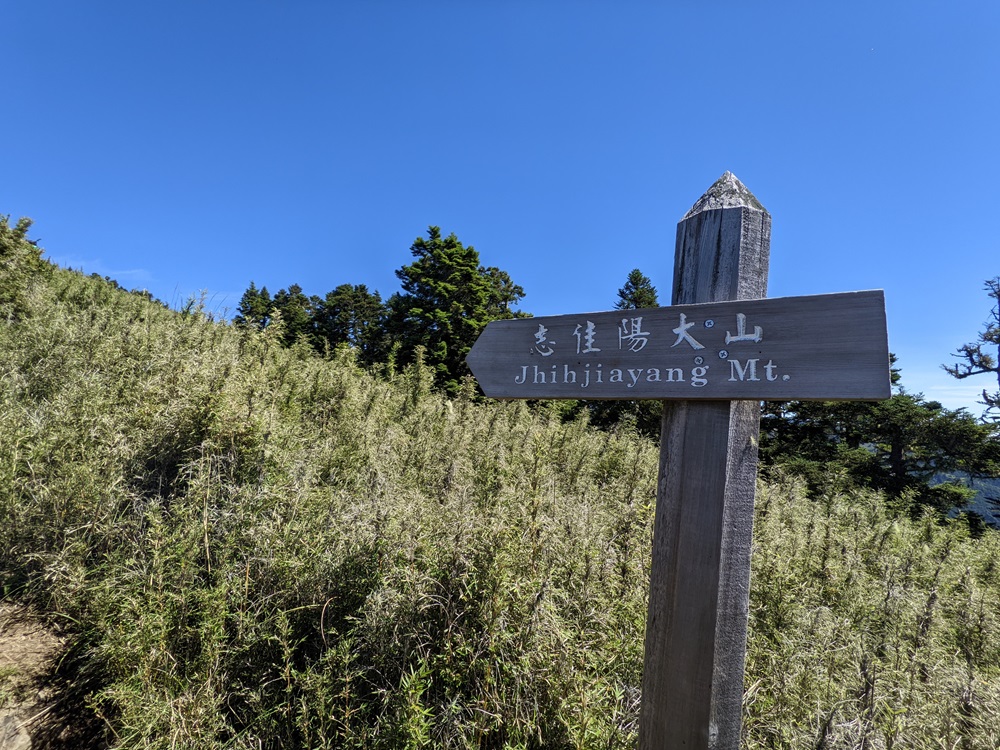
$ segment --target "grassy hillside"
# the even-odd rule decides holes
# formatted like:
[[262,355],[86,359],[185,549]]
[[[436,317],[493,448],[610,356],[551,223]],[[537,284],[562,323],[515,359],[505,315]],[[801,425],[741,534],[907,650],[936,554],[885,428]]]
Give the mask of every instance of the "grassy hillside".
[[[327,359],[278,345],[280,330],[239,331],[196,310],[176,313],[99,280],[45,266],[9,228],[0,248],[0,579],[6,598],[38,603],[72,640],[64,663],[75,669],[100,735],[117,748],[627,748],[635,745],[656,460],[655,446],[629,432],[610,434],[521,403],[478,403],[468,390],[452,401],[430,391],[431,374],[418,364],[401,373],[365,373],[346,351]],[[1000,741],[1000,542],[994,532],[972,541],[962,525],[896,517],[877,496],[862,493],[809,500],[794,480],[781,478],[759,487],[744,742],[746,748],[925,747],[995,748]]]

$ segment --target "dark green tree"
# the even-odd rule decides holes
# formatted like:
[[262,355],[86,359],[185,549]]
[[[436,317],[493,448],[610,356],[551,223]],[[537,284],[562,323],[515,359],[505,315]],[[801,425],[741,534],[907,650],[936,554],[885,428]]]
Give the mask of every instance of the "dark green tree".
[[385,326],[387,308],[378,292],[369,292],[366,285],[342,284],[327,294],[317,307],[315,313],[315,327],[317,338],[331,348],[347,343],[356,351],[359,361],[369,365],[385,359],[387,346]]
[[481,267],[478,252],[471,246],[464,246],[453,233],[444,238],[439,227],[429,226],[427,238],[417,237],[410,249],[415,261],[395,271],[402,285],[402,293],[394,294],[389,301],[389,331],[399,346],[400,362],[413,361],[417,347],[423,347],[425,362],[434,369],[436,385],[453,394],[458,390],[462,377],[468,374],[465,357],[481,331],[490,320],[509,318],[520,315],[511,309],[524,295],[523,289],[512,282],[508,274],[494,267]]
[[270,321],[272,306],[271,298],[266,286],[258,290],[252,280],[250,285],[243,295],[237,308],[237,314],[234,318],[234,323],[240,327],[264,330]]
[[[766,403],[761,421],[760,457],[764,466],[780,466],[804,476],[813,490],[838,489],[838,483],[846,482],[882,490],[892,497],[909,498],[914,504],[946,510],[967,500],[973,494],[957,480],[941,483],[941,477],[957,473],[974,477],[992,477],[1000,474],[1000,441],[995,426],[982,424],[964,410],[948,410],[936,401],[925,401],[922,396],[900,392],[881,402],[796,402]],[[898,383],[898,373],[894,372],[894,382]]]
[[618,301],[615,305],[615,310],[650,308],[659,306],[658,297],[656,288],[652,285],[651,280],[638,269],[633,269],[629,274],[624,286],[618,290]]
[[490,320],[531,317],[528,313],[518,310],[512,310],[510,306],[519,302],[525,295],[523,288],[513,282],[508,273],[496,267],[489,267],[481,270],[488,293],[487,314]]
[[305,295],[301,287],[297,284],[293,284],[287,289],[282,289],[274,295],[272,302],[272,318],[275,313],[279,313],[283,324],[282,342],[289,347],[303,337],[311,345],[316,346],[315,325],[315,312],[321,301],[318,297]]
[[[985,281],[985,289],[993,302],[989,317],[975,342],[962,345],[954,356],[964,361],[953,365],[941,365],[944,369],[957,379],[963,379],[974,375],[991,374],[997,378],[997,390],[992,393],[987,389],[983,389],[980,402],[986,407],[984,418],[991,418],[995,421],[1000,421],[1000,276]],[[989,349],[996,349],[996,357]]]

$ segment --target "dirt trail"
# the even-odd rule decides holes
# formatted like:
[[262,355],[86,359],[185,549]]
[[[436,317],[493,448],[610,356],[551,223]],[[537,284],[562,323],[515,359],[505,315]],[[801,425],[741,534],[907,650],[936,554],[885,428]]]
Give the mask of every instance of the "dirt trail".
[[32,725],[43,719],[49,697],[41,682],[43,675],[50,671],[53,661],[62,649],[63,643],[61,639],[43,626],[38,619],[22,608],[0,603],[0,750],[27,750],[33,747],[31,736]]
[[81,699],[81,691],[74,687],[80,682],[65,673],[67,641],[45,625],[41,617],[27,609],[0,601],[0,750],[55,750],[59,748],[98,748],[107,746],[93,730],[93,717]]

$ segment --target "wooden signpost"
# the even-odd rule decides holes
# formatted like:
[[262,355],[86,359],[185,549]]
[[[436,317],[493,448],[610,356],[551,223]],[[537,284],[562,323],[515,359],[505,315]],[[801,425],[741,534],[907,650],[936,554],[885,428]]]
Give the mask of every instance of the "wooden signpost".
[[639,746],[641,750],[688,748],[737,750],[739,743],[749,595],[751,543],[760,400],[879,400],[890,396],[889,358],[882,291],[766,299],[771,217],[751,193],[728,171],[694,206],[678,225],[672,303],[670,307],[496,321],[489,324],[466,359],[486,395],[499,398],[659,399],[664,401],[642,693]]
[[497,398],[537,398],[726,400],[857,399],[888,396],[883,292],[864,292],[689,305],[490,322],[466,358],[485,394]]

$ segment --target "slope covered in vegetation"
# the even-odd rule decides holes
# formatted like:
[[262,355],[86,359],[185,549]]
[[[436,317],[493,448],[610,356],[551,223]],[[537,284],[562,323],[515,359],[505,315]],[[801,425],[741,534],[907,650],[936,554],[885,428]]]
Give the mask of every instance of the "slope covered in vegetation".
[[[6,598],[38,604],[72,641],[70,655],[103,738],[121,748],[467,748],[627,748],[635,745],[656,460],[656,446],[628,430],[597,431],[582,417],[567,425],[544,405],[478,402],[470,384],[449,399],[432,390],[433,373],[418,361],[401,372],[367,372],[345,348],[324,359],[305,346],[280,346],[280,323],[261,331],[215,321],[194,307],[180,314],[96,279],[47,266],[20,232],[4,222],[0,242],[0,583]],[[797,482],[779,477],[759,487],[745,714],[745,747],[996,747],[1000,739],[1000,548],[995,532],[971,540],[964,525],[897,515],[875,494],[861,492],[808,498]]]

